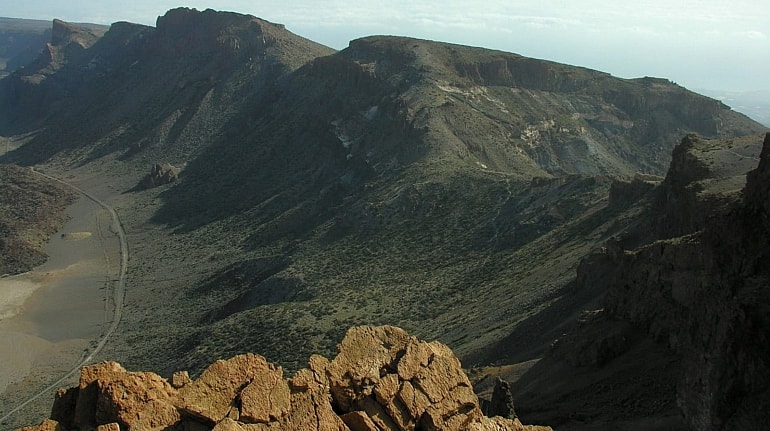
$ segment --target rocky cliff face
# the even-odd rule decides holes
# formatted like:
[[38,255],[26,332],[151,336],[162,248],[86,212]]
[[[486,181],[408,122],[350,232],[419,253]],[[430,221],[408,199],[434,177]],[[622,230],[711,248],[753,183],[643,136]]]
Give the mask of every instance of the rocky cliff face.
[[768,189],[767,174],[770,167],[770,135],[766,135],[758,167],[747,175],[746,185],[738,200],[724,213],[716,213],[704,223],[703,229],[687,235],[655,243],[642,249],[623,254],[618,282],[607,294],[607,305],[611,312],[649,328],[652,335],[683,356],[683,371],[677,387],[678,404],[694,429],[741,429],[764,426],[767,422],[770,403],[770,371],[768,343],[770,328],[766,319],[770,294],[767,266],[763,263],[767,257],[770,234],[767,223],[768,213]]
[[299,370],[290,379],[284,379],[282,370],[258,355],[244,354],[212,364],[194,381],[184,372],[176,372],[169,381],[153,373],[127,371],[116,362],[106,362],[82,368],[79,386],[58,392],[50,418],[37,426],[21,428],[20,431],[111,430],[212,430],[216,431],[263,430],[411,431],[417,429],[432,431],[496,431],[551,430],[547,427],[523,426],[519,420],[500,417],[488,418],[481,413],[478,400],[459,362],[449,348],[438,342],[423,342],[395,327],[353,327],[338,346],[339,354],[331,361],[319,356],[312,356],[306,369]]
[[[588,323],[567,335],[554,351],[577,366],[593,364],[596,376],[610,367],[633,362],[634,358],[628,355],[647,336],[669,352],[660,352],[648,362],[678,363],[674,386],[669,386],[661,397],[674,397],[689,429],[706,430],[759,429],[766,425],[770,408],[770,349],[770,323],[767,318],[770,295],[770,275],[765,264],[770,244],[768,213],[770,158],[770,137],[769,133],[760,146],[761,136],[732,140],[709,141],[696,136],[686,136],[675,151],[668,175],[659,188],[647,214],[653,227],[634,234],[635,243],[620,237],[581,264],[578,289],[596,288],[593,283],[606,290],[604,314],[616,323]],[[656,377],[648,376],[649,384],[660,382]],[[599,328],[600,336],[586,336]],[[585,275],[604,272],[603,278]],[[555,364],[554,355],[543,363]],[[590,361],[582,362],[587,353]]]
[[[39,127],[44,119],[61,108],[60,102],[72,92],[76,90],[85,82],[81,76],[82,71],[83,54],[98,41],[105,31],[105,27],[77,25],[54,19],[50,39],[37,58],[25,67],[16,71],[4,79],[0,85],[0,109],[3,113],[0,125],[7,131],[20,132],[31,127]],[[79,65],[72,70],[65,68],[71,63]]]
[[76,150],[80,157],[89,154],[98,157],[113,153],[132,155],[154,151],[177,161],[179,152],[188,155],[216,135],[243,106],[246,100],[273,84],[277,79],[313,58],[332,53],[331,49],[292,34],[281,26],[247,15],[178,8],[159,18],[156,28],[122,22],[115,23],[103,37],[88,39],[89,30],[57,20],[49,55],[44,55],[35,63],[0,82],[0,111],[7,112],[0,124],[4,134],[24,133],[46,125],[52,134],[45,132],[18,154],[18,158],[28,163],[46,160],[59,154]]
[[[158,146],[186,146],[179,154],[187,154],[216,142],[217,122],[245,129],[227,135],[243,139],[253,133],[276,133],[263,123],[282,114],[276,110],[252,111],[276,102],[321,127],[313,132],[327,134],[330,122],[336,122],[335,133],[349,137],[349,152],[382,169],[395,157],[403,162],[427,156],[476,161],[492,169],[537,174],[632,174],[638,171],[663,173],[673,141],[689,130],[712,138],[759,131],[754,123],[717,101],[695,94],[662,79],[622,80],[600,72],[506,53],[407,38],[369,37],[353,41],[348,48],[322,61],[334,51],[292,34],[279,25],[241,14],[178,8],[159,18],[156,28],[117,23],[103,39],[89,29],[57,21],[49,52],[37,64],[2,84],[0,106],[15,118],[0,125],[0,131],[18,133],[39,127],[46,116],[56,114],[51,135],[37,138],[20,157],[44,160],[71,148],[102,146],[99,156],[116,152],[134,153]],[[398,145],[382,137],[384,130],[400,130],[401,138],[416,145]],[[10,105],[30,102],[29,92],[39,94],[37,103],[24,112],[13,112]],[[280,77],[294,75],[285,86],[277,85]],[[91,125],[82,126],[78,118],[89,118]],[[320,60],[298,70],[312,59]]]
[[663,174],[668,162],[668,154],[684,131],[693,131],[708,136],[733,135],[744,127],[741,120],[725,113],[726,105],[693,93],[666,80],[650,78],[623,80],[596,71],[495,51],[396,37],[368,37],[354,41],[336,56],[353,62],[378,81],[393,87],[398,95],[395,112],[389,114],[421,132],[426,152],[438,152],[441,157],[453,155],[478,161],[491,168],[506,171],[531,172],[537,168],[551,174],[577,173],[586,174],[604,173],[632,175],[638,171]]
[[4,77],[21,67],[35,60],[43,48],[51,39],[51,23],[47,21],[6,18],[0,18],[0,78]]

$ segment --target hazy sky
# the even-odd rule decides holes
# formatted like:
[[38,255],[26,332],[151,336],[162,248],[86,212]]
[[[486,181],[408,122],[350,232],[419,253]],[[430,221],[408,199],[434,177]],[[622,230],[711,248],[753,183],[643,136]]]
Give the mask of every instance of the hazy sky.
[[621,77],[657,76],[667,78],[691,89],[742,90],[770,89],[770,0],[637,0],[632,2],[615,0],[523,0],[517,1],[485,0],[404,1],[342,0],[310,1],[306,0],[245,0],[201,1],[133,0],[119,5],[111,0],[0,0],[0,16],[49,20],[55,18],[76,22],[110,23],[121,20],[153,25],[157,16],[174,7],[183,6],[241,12],[285,25],[292,32],[338,49],[345,48],[350,39],[375,34],[402,35],[491,48],[602,70]]

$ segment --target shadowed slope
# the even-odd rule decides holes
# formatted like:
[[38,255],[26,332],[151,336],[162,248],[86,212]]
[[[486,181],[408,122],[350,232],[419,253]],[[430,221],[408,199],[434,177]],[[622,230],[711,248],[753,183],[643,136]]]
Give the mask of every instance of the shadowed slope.
[[[688,134],[676,148],[669,172],[651,200],[642,224],[628,234],[608,242],[604,248],[586,257],[580,265],[577,289],[605,292],[604,310],[585,313],[576,326],[562,336],[549,353],[513,386],[521,400],[519,412],[522,417],[567,429],[599,429],[610,424],[624,423],[658,429],[700,429],[709,430],[762,428],[768,419],[770,372],[766,360],[770,327],[767,322],[768,274],[763,263],[768,251],[767,209],[770,135],[766,135],[762,146],[760,136],[721,140],[707,140]],[[641,387],[632,394],[625,391],[629,387]]]
[[[245,15],[178,9],[159,19],[157,29],[121,23],[86,51],[95,65],[92,83],[75,90],[34,139],[11,156],[30,162],[54,160],[88,177],[96,169],[120,187],[127,228],[137,245],[132,251],[130,305],[112,352],[130,367],[163,370],[182,367],[195,371],[219,357],[254,349],[294,371],[311,351],[330,352],[346,327],[364,323],[397,324],[417,334],[449,343],[471,365],[490,358],[489,349],[511,334],[526,336],[518,355],[529,360],[544,351],[544,337],[596,297],[566,302],[580,258],[633,223],[648,185],[613,202],[607,198],[613,185],[640,172],[663,174],[674,144],[686,130],[712,137],[758,132],[762,127],[719,103],[660,79],[623,80],[598,72],[495,51],[406,38],[373,37],[357,40],[338,53],[290,34],[280,27]],[[150,190],[133,189],[150,166],[162,161],[183,168],[176,183]],[[557,316],[539,320],[544,309]]]
[[44,112],[22,112],[15,115],[19,118],[3,126],[4,130],[18,133],[20,125],[28,125],[26,130],[36,127],[44,119],[46,127],[30,142],[10,157],[28,163],[42,162],[56,156],[83,163],[108,154],[121,154],[125,157],[162,154],[178,163],[192,156],[221,132],[220,128],[242,105],[244,101],[272,85],[273,81],[312,58],[334,52],[330,49],[293,35],[280,26],[246,15],[176,8],[158,19],[157,29],[128,23],[117,23],[100,39],[87,50],[70,53],[73,43],[65,43],[59,67],[43,66],[45,80],[31,82],[19,73],[3,81],[2,108],[13,112],[18,104],[43,98]]

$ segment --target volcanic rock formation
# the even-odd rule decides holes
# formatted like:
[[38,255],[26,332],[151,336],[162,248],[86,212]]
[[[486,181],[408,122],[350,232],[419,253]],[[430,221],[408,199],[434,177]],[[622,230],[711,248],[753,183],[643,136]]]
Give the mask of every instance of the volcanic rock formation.
[[58,391],[50,419],[34,427],[24,427],[20,431],[78,430],[95,429],[101,431],[124,430],[266,430],[411,431],[417,429],[432,431],[447,430],[550,430],[546,427],[523,426],[517,419],[484,416],[468,379],[451,350],[441,343],[420,341],[395,326],[351,328],[338,347],[340,353],[331,361],[316,354],[309,359],[309,368],[300,370],[288,379],[283,379],[283,370],[258,355],[246,354],[215,362],[194,381],[189,381],[184,373],[176,373],[170,383],[155,373],[129,372],[115,362],[106,362],[82,368],[79,387]]
[[171,164],[165,163],[164,164],[156,163],[153,166],[149,174],[142,179],[142,186],[145,188],[151,188],[171,183],[177,180],[180,170]]
[[[595,410],[584,402],[582,422],[597,421],[601,414],[614,409],[626,422],[632,417],[657,417],[666,429],[728,430],[739,429],[763,429],[770,419],[770,323],[767,318],[770,312],[770,275],[766,264],[770,247],[770,133],[761,147],[756,136],[726,140],[709,140],[688,134],[675,150],[669,173],[655,193],[648,211],[635,231],[607,243],[601,250],[585,259],[580,265],[577,289],[606,289],[603,310],[585,313],[574,328],[555,344],[550,354],[515,386],[523,400],[519,412],[525,419],[567,424],[564,428],[587,430],[563,413],[543,413],[558,405],[565,407],[564,399],[575,389],[587,400],[598,396],[597,384],[620,400],[627,396],[618,389],[621,385],[637,386],[635,397],[628,397],[624,406],[610,406],[611,399]],[[572,389],[549,390],[547,379],[568,373],[572,375]],[[670,413],[674,406],[684,416],[681,425]],[[579,390],[578,381],[585,376],[589,381]]]
[[[694,429],[747,429],[765,426],[770,418],[770,349],[770,323],[767,318],[770,293],[770,273],[766,264],[770,247],[770,237],[768,205],[770,194],[770,133],[765,137],[758,167],[747,174],[743,191],[730,201],[730,176],[721,178],[703,154],[715,153],[714,143],[691,136],[685,138],[679,148],[672,163],[672,170],[676,164],[689,172],[706,171],[711,181],[688,181],[693,186],[668,191],[665,203],[671,206],[685,205],[680,212],[686,222],[680,235],[634,250],[624,251],[620,257],[618,277],[607,294],[606,305],[610,312],[647,329],[654,339],[669,346],[683,358],[682,374],[677,385],[677,403]],[[723,141],[720,148],[731,147]]]
[[[568,298],[580,256],[622,232],[641,208],[635,201],[656,185],[652,176],[624,185],[614,181],[641,173],[664,174],[674,144],[689,130],[711,139],[756,133],[766,130],[715,100],[697,95],[662,78],[620,79],[604,73],[495,51],[400,37],[368,37],[351,42],[349,47],[337,53],[256,17],[206,10],[174,9],[158,20],[156,28],[118,22],[88,48],[59,49],[63,59],[54,71],[47,58],[0,81],[0,135],[24,137],[2,160],[51,165],[76,180],[104,172],[110,179],[110,191],[136,246],[131,248],[132,297],[107,353],[133,369],[152,369],[168,375],[180,368],[197,375],[212,361],[253,349],[279,362],[293,374],[313,351],[330,356],[344,329],[365,323],[397,324],[451,345],[466,364],[484,365],[514,356],[517,362],[538,358],[586,302],[595,305],[593,291],[575,300]],[[184,167],[184,179],[170,186],[113,194],[139,184],[150,165],[160,160]],[[615,349],[586,350],[585,360],[610,359]],[[609,184],[617,184],[611,203],[607,206]]]

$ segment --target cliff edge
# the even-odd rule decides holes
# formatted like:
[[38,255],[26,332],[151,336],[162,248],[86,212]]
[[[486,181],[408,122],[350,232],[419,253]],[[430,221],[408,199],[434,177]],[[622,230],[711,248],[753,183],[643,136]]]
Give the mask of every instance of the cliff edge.
[[[584,313],[576,326],[553,344],[551,352],[513,387],[522,401],[516,408],[522,418],[571,429],[590,429],[601,421],[618,423],[644,420],[645,429],[735,430],[765,428],[770,416],[770,271],[767,263],[770,245],[770,133],[763,138],[759,136],[722,140],[709,140],[693,135],[686,136],[675,150],[667,177],[655,191],[649,208],[634,232],[607,242],[604,248],[581,261],[576,289],[604,289],[604,309]],[[552,386],[554,376],[570,376],[568,386]],[[581,402],[568,405],[563,400],[573,393],[583,394]],[[618,416],[606,419],[610,409]]]
[[213,363],[196,380],[191,380],[186,372],[176,372],[170,381],[150,372],[128,372],[116,362],[106,362],[82,368],[79,386],[58,391],[50,418],[37,426],[22,428],[18,431],[89,430],[108,431],[131,430],[207,430],[222,431],[259,430],[389,431],[436,430],[551,430],[547,427],[524,426],[518,419],[488,418],[482,414],[477,397],[457,358],[448,347],[438,342],[423,342],[394,326],[356,327],[349,330],[338,348],[339,354],[331,361],[315,354],[310,359],[307,367],[285,380],[281,368],[254,354],[245,354]]
[[[729,192],[736,187],[720,187],[716,199],[706,186],[698,189],[698,203],[708,202],[709,211],[703,211],[703,205],[686,206],[697,212],[680,211],[685,218],[691,220],[701,219],[702,228],[682,231],[683,235],[655,242],[639,249],[624,251],[618,263],[618,277],[607,292],[606,308],[614,315],[647,329],[653,338],[681,356],[683,363],[676,389],[677,403],[692,429],[747,429],[764,426],[770,418],[770,372],[768,339],[770,335],[770,308],[770,272],[766,264],[770,242],[768,199],[770,195],[770,133],[764,139],[758,167],[744,176],[745,186],[736,193]],[[730,142],[722,142],[719,148],[727,148],[733,156],[741,153],[730,148]],[[742,156],[743,160],[757,161],[754,156]]]

